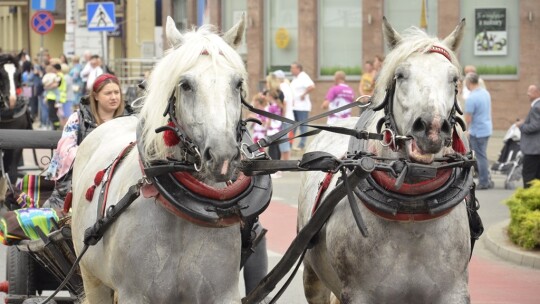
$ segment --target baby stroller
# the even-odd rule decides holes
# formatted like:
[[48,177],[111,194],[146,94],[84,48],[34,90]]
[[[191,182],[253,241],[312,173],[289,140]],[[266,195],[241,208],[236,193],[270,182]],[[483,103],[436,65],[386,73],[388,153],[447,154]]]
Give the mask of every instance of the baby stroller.
[[491,169],[493,173],[497,173],[507,175],[504,184],[506,189],[515,189],[519,184],[522,178],[522,160],[523,156],[520,150],[520,131],[516,124],[513,124],[506,133],[503,139],[504,145],[499,155],[498,161],[492,165]]

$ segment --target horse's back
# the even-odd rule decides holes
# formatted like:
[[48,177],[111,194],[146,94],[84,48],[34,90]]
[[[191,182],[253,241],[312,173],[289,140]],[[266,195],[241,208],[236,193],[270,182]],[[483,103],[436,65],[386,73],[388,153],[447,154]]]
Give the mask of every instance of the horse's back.
[[135,116],[127,116],[114,119],[101,125],[93,131],[83,140],[78,149],[74,167],[74,172],[76,176],[79,172],[84,174],[88,174],[85,168],[92,167],[109,162],[117,156],[119,152],[131,142],[136,141],[136,131],[138,120]]

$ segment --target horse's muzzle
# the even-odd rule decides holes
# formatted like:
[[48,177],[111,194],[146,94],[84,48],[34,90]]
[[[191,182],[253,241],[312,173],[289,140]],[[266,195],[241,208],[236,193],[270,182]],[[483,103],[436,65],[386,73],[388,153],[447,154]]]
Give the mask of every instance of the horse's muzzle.
[[237,146],[235,149],[223,147],[219,149],[215,148],[206,148],[203,153],[203,162],[210,176],[217,182],[225,182],[230,180],[233,173],[239,164],[240,158],[240,150]]
[[451,135],[451,125],[447,119],[441,119],[440,116],[436,117],[431,116],[427,117],[421,116],[415,120],[412,126],[411,134],[415,141],[416,145],[421,152],[424,153],[436,154],[450,141]]

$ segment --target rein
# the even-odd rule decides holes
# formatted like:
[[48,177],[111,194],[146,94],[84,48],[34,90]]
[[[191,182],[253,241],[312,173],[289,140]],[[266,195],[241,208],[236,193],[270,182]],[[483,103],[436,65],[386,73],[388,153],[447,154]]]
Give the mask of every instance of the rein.
[[248,153],[253,153],[261,148],[282,143],[291,140],[288,138],[280,139],[294,129],[302,125],[308,126],[317,129],[306,132],[295,137],[295,138],[315,135],[324,130],[335,133],[353,136],[360,139],[373,139],[382,140],[383,136],[380,134],[372,133],[365,131],[358,131],[351,129],[340,127],[316,125],[306,124],[312,121],[329,116],[332,114],[337,113],[356,106],[363,108],[368,106],[372,103],[362,103],[359,101],[363,96],[356,101],[330,111],[325,112],[302,121],[296,121],[288,119],[282,116],[258,109],[249,104],[242,98],[242,102],[251,112],[265,116],[269,118],[283,122],[288,123],[288,127],[273,135],[261,139],[256,143],[245,146]]

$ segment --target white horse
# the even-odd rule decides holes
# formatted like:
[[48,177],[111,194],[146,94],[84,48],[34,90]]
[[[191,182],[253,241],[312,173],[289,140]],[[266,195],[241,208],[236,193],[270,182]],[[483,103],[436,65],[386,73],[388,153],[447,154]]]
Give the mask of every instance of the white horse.
[[[427,203],[436,205],[439,200],[425,201],[422,197],[439,190],[449,179],[452,169],[423,180],[420,176],[407,175],[400,188],[397,176],[374,170],[370,182],[364,181],[355,192],[355,199],[368,232],[368,237],[362,236],[352,214],[347,197],[340,201],[305,256],[304,284],[306,297],[309,303],[330,303],[332,292],[343,303],[469,303],[468,282],[468,264],[471,251],[469,228],[466,206],[463,200],[473,179],[467,172],[457,187],[450,185],[456,192],[441,194],[441,201],[446,200],[454,204],[448,210],[440,211],[435,208],[427,212],[402,212],[400,208],[425,208]],[[347,120],[340,125],[353,128],[358,121],[363,121],[359,129],[375,133],[381,128],[385,137],[383,146],[377,139],[359,143],[353,151],[366,150],[388,164],[389,160],[407,160],[419,169],[437,165],[441,157],[456,152],[465,153],[467,149],[452,121],[459,109],[456,104],[456,87],[460,74],[460,68],[454,53],[459,45],[463,34],[464,20],[460,23],[452,33],[442,41],[429,37],[421,30],[412,27],[402,38],[384,18],[384,34],[391,50],[386,58],[376,85],[371,107],[358,118]],[[310,220],[317,193],[325,174],[320,172],[307,172],[302,175],[299,203],[298,225],[300,229]],[[350,137],[322,131],[313,141],[308,150],[328,152],[342,158],[348,150]],[[367,197],[371,200],[392,203],[396,208],[393,213],[378,209],[358,197]],[[325,193],[329,193],[339,182],[336,174]],[[399,201],[399,197],[413,200],[413,202]],[[385,105],[388,116],[380,109]]]
[[[79,256],[84,245],[82,240],[86,229],[96,223],[98,195],[102,186],[99,182],[90,202],[86,199],[88,189],[94,185],[94,175],[111,164],[124,148],[140,134],[138,146],[128,153],[118,165],[110,182],[106,207],[116,203],[127,193],[129,187],[138,183],[143,177],[140,161],[146,166],[157,160],[176,159],[192,159],[198,171],[193,175],[206,192],[213,191],[232,178],[240,160],[238,136],[238,124],[241,117],[241,95],[246,92],[247,73],[241,58],[234,49],[240,44],[244,30],[244,18],[221,37],[212,26],[206,25],[197,30],[181,34],[176,28],[173,21],[169,16],[166,27],[166,36],[173,49],[155,66],[150,77],[147,95],[139,115],[115,119],[98,127],[80,145],[74,166],[73,181],[73,218],[72,225],[74,246]],[[140,196],[120,215],[96,245],[89,248],[80,263],[86,298],[89,303],[113,303],[113,294],[117,295],[119,303],[240,303],[239,278],[241,242],[239,224],[221,223],[219,229],[200,226],[175,215],[154,195],[148,198]],[[162,115],[172,99],[170,118],[178,124],[168,123],[188,140],[166,145],[163,133],[156,133],[156,128],[167,125],[169,120]],[[168,137],[177,137],[173,131]]]

